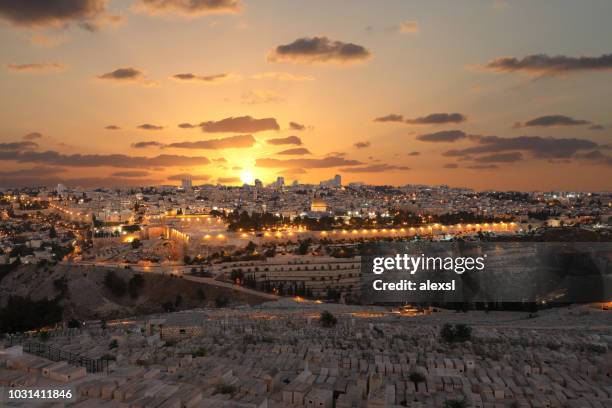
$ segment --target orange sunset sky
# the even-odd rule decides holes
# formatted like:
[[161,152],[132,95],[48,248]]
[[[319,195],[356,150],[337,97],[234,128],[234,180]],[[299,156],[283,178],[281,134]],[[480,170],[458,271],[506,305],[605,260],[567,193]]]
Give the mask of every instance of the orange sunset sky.
[[612,2],[606,0],[558,1],[484,0],[464,1],[368,0],[309,1],[285,0],[10,0],[0,1],[0,187],[65,184],[75,186],[176,184],[188,174],[195,182],[239,185],[256,177],[268,183],[282,174],[287,181],[314,183],[341,173],[344,182],[359,181],[374,184],[440,184],[502,190],[610,190],[612,183],[612,24]]

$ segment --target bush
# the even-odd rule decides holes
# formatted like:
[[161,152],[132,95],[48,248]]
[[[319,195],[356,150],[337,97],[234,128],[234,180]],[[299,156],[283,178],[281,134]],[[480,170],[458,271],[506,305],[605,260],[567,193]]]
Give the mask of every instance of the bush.
[[231,394],[235,392],[237,388],[232,385],[226,384],[218,384],[215,390],[215,394]]
[[0,309],[0,333],[4,333],[21,332],[55,324],[62,320],[63,309],[57,299],[51,300],[45,299],[34,301],[27,297],[15,296],[9,297],[5,307]]
[[332,314],[328,311],[323,311],[320,316],[320,322],[321,326],[329,328],[335,326],[337,323],[337,318]]
[[135,299],[139,296],[141,290],[144,286],[145,285],[145,281],[142,275],[140,274],[134,274],[128,283],[128,289],[127,289],[130,296],[131,297]]
[[447,323],[440,329],[440,336],[444,342],[449,343],[458,343],[467,341],[471,340],[472,328],[464,324],[456,324],[454,327],[451,323]]
[[221,308],[227,306],[227,305],[229,302],[230,301],[226,298],[222,296],[218,296],[215,300],[215,303],[218,308]]
[[114,296],[121,297],[125,295],[127,288],[125,281],[121,278],[113,271],[109,271],[106,275],[104,281],[105,286],[109,289]]

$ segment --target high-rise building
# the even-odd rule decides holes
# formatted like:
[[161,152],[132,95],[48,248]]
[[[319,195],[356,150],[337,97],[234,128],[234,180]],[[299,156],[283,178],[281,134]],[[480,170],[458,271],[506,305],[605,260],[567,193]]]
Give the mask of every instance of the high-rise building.
[[184,191],[190,191],[192,188],[192,179],[188,178],[187,178],[181,180],[181,185]]
[[254,184],[255,184],[255,188],[258,189],[263,189],[263,184],[261,180],[259,179],[255,179]]
[[285,182],[284,177],[280,176],[278,176],[276,181],[270,184],[270,187],[280,189],[285,185]]
[[60,183],[60,184],[57,185],[56,191],[59,196],[63,196],[65,194],[66,190],[66,186]]
[[320,186],[325,187],[335,187],[337,188],[342,186],[342,184],[341,175],[336,174],[333,178],[328,180],[324,180],[320,182]]

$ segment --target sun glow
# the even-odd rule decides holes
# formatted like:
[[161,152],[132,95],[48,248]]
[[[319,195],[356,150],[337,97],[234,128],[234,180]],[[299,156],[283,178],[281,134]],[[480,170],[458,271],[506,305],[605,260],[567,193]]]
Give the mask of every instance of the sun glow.
[[240,177],[241,181],[246,184],[253,184],[254,182],[254,177],[251,171],[249,170],[245,170],[241,173]]

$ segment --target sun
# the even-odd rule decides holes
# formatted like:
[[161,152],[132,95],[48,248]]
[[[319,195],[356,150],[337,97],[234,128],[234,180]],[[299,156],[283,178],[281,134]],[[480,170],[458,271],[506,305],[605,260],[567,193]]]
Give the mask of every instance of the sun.
[[241,173],[240,177],[241,181],[246,184],[253,184],[254,182],[254,177],[251,171],[249,170],[245,170]]

